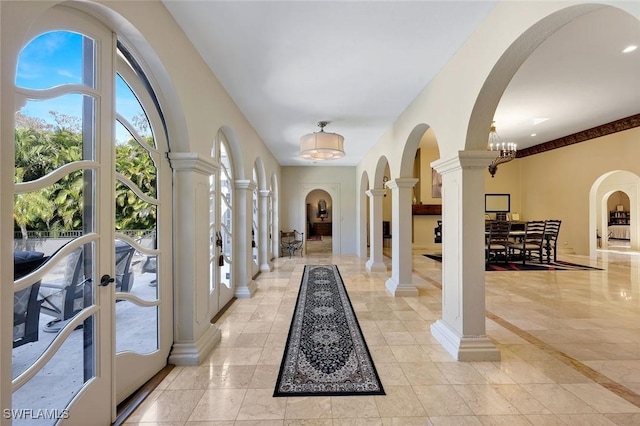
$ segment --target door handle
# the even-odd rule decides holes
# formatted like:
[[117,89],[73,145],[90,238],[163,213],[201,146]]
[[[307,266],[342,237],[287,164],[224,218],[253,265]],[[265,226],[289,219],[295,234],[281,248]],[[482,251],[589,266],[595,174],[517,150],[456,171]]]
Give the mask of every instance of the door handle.
[[115,282],[115,279],[109,275],[107,274],[106,274],[102,276],[100,280],[100,286],[107,286],[111,283]]

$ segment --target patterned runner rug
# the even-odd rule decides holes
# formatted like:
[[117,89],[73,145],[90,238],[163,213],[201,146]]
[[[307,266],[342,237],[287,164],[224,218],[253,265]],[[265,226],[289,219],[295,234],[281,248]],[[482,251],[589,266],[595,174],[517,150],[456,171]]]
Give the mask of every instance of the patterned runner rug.
[[305,265],[302,281],[275,389],[274,396],[306,396],[381,395],[385,394],[339,272],[336,265]]

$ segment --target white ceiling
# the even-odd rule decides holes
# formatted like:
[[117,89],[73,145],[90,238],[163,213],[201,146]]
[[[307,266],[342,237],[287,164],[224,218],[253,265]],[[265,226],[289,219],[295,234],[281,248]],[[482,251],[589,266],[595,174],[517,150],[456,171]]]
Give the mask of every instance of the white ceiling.
[[[316,163],[320,165],[356,165],[491,10],[496,1],[367,1],[363,2],[295,1],[216,1],[164,0],[166,6],[281,165],[313,165],[311,161],[298,158],[299,139],[303,134],[317,131],[317,121],[331,121],[325,130],[345,136],[345,159]],[[498,132],[503,140],[517,142],[520,148],[544,142],[640,112],[640,49],[624,56],[620,50],[631,44],[640,45],[640,24],[636,19],[612,8],[604,8],[573,21],[542,44],[518,71],[503,96],[495,115]],[[533,125],[535,118],[549,118],[540,124]]]

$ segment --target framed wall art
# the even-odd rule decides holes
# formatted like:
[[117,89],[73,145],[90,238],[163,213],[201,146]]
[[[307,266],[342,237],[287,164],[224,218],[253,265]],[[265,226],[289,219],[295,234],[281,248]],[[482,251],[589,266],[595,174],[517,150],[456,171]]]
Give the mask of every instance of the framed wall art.
[[442,198],[442,178],[441,174],[436,171],[436,170],[432,168],[432,198]]

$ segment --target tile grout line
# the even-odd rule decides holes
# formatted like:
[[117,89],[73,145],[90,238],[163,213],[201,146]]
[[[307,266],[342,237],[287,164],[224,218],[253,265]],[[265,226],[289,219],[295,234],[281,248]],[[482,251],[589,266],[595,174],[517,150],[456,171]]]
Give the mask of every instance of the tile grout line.
[[602,386],[632,404],[640,408],[640,395],[613,380],[578,360],[557,349],[531,334],[523,330],[500,317],[486,310],[486,317],[497,323],[513,333],[559,360],[566,365],[572,368],[586,377]]
[[[639,394],[620,384],[576,359],[557,349],[531,334],[498,316],[489,311],[485,311],[487,318],[497,323],[526,341],[542,350],[596,383],[632,404],[640,408],[640,396]],[[415,270],[412,272],[442,290],[442,285],[438,282]]]

